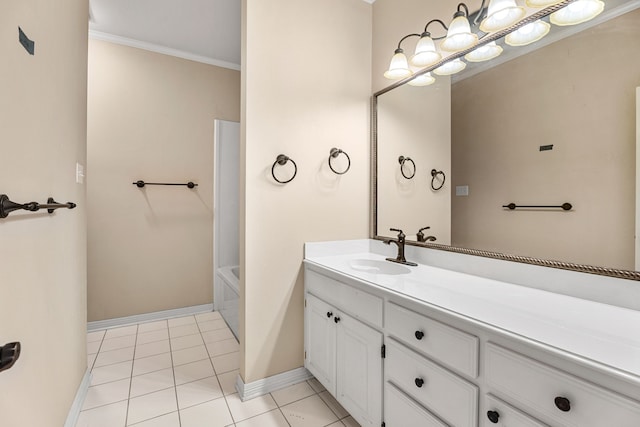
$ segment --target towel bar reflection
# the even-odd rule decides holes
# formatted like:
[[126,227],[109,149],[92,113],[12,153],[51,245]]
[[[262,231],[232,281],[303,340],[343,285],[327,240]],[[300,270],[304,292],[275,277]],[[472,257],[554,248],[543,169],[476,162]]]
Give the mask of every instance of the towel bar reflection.
[[23,204],[16,203],[10,200],[8,196],[4,194],[0,194],[0,218],[5,218],[12,212],[18,210],[24,210],[32,212],[36,212],[42,209],[47,209],[48,213],[51,214],[58,208],[63,208],[72,209],[76,207],[76,204],[71,202],[63,203],[57,203],[52,197],[48,198],[46,205],[35,202],[30,202]]
[[147,182],[140,180],[137,181],[132,183],[133,184],[137,186],[138,188],[142,188],[146,186],[147,185],[154,185],[175,186],[186,186],[191,189],[199,185],[190,181],[191,182],[185,183],[157,183]]
[[555,208],[562,209],[568,212],[573,207],[571,203],[566,202],[561,205],[517,205],[514,203],[510,203],[501,207],[506,208],[510,210],[514,210],[520,208],[539,208],[543,209],[548,208],[546,209]]

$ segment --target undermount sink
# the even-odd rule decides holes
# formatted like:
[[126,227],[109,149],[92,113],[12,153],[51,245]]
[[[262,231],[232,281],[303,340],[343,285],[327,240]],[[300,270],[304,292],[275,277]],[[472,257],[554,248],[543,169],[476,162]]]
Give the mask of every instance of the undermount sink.
[[358,259],[349,261],[349,266],[353,269],[358,271],[376,274],[397,275],[410,273],[411,271],[408,267],[388,261],[382,260]]

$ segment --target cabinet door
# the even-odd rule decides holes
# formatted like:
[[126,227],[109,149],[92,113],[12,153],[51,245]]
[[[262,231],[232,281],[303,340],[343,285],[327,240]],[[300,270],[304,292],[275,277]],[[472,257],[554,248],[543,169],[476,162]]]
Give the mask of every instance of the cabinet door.
[[384,335],[349,316],[339,313],[337,327],[337,399],[350,414],[363,426],[380,426],[382,421],[382,362],[381,349]]
[[328,391],[335,396],[336,392],[336,327],[334,310],[332,306],[308,293],[306,297],[305,318],[305,366]]

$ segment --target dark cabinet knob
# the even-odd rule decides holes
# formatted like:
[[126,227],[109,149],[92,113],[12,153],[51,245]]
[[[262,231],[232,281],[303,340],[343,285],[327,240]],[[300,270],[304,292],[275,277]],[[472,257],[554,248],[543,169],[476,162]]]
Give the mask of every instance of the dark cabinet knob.
[[416,331],[414,335],[417,340],[422,340],[422,339],[424,336],[424,332],[423,332],[419,330],[417,331]]
[[327,314],[326,314],[328,318],[332,318],[330,317],[334,314],[331,312],[327,312]]
[[340,317],[336,317],[338,316],[334,317],[334,321],[336,324],[341,320]]
[[566,412],[570,411],[571,407],[569,399],[559,396],[554,398],[554,402],[556,407],[561,411]]
[[425,381],[421,378],[416,378],[414,382],[417,387],[420,388],[423,386],[424,382]]
[[487,412],[487,416],[491,423],[498,423],[500,414],[496,411],[491,411],[491,410]]

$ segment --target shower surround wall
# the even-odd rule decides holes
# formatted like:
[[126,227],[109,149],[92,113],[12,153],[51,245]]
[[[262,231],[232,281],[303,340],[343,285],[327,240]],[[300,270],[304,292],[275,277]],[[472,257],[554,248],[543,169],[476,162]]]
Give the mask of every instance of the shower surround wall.
[[[208,65],[97,40],[89,40],[88,130],[88,321],[94,321],[210,303],[212,303],[213,163],[214,119],[240,120],[240,75],[238,71]],[[140,189],[131,183],[138,180],[153,182],[196,182],[199,186],[192,190],[185,187],[151,186]]]

